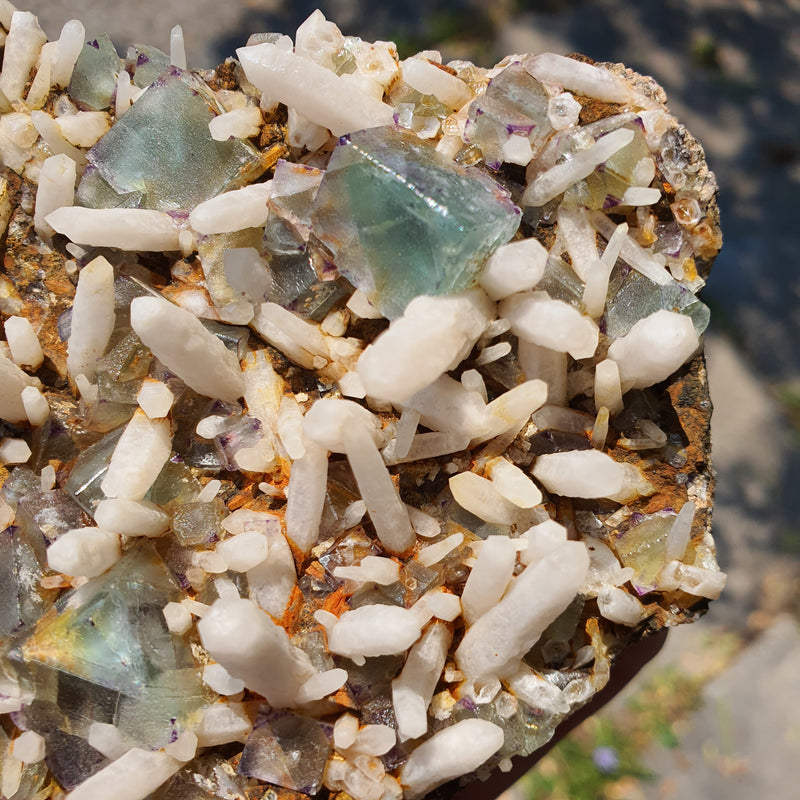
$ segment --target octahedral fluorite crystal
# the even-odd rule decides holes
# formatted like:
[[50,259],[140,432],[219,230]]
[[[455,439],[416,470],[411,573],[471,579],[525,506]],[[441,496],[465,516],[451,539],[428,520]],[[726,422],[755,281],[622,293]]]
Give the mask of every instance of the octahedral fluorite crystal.
[[260,33],[216,71],[183,69],[180,30],[173,30],[171,54],[134,44],[121,59],[107,35],[89,39],[75,20],[49,45],[33,14],[6,9],[3,24],[0,209],[4,272],[0,280],[0,577],[0,794],[12,800],[246,800],[291,797],[415,800],[489,774],[547,743],[559,723],[607,685],[616,655],[644,634],[696,618],[724,587],[709,529],[713,485],[708,466],[710,404],[700,346],[710,311],[697,297],[720,244],[714,181],[699,146],[668,113],[658,85],[621,67],[547,54],[508,57],[490,70],[428,52],[401,61],[393,44],[348,37],[316,11],[291,37]]

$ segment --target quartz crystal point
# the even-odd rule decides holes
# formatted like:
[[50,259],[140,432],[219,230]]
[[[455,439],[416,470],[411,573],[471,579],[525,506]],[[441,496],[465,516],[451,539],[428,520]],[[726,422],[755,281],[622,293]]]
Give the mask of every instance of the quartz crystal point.
[[345,136],[336,147],[316,197],[313,219],[314,234],[333,252],[338,269],[363,292],[384,315],[393,320],[415,296],[422,294],[452,294],[473,284],[485,259],[495,248],[509,240],[519,226],[521,212],[511,201],[508,192],[484,173],[457,166],[413,135],[391,128],[377,128]]
[[226,401],[234,401],[243,395],[245,389],[242,371],[235,356],[188,311],[173,306],[161,299],[149,297],[135,298],[131,306],[131,323],[134,330],[141,339],[167,367],[171,369],[197,392]]
[[303,683],[315,673],[306,653],[290,643],[285,631],[277,625],[249,599],[231,600],[219,599],[197,625],[204,646],[212,657],[216,658],[234,678],[242,679],[247,687],[262,694],[272,706],[278,708],[296,706],[298,692]]
[[518,668],[520,659],[536,642],[547,626],[551,624],[573,599],[585,580],[589,562],[586,546],[579,542],[568,542],[537,563],[529,565],[514,582],[498,604],[481,616],[467,631],[455,654],[458,665],[468,679],[474,681],[496,677],[506,677]]

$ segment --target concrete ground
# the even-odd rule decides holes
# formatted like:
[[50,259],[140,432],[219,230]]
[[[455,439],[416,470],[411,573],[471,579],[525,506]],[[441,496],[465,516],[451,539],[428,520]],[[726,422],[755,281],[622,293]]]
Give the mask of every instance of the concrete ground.
[[[661,778],[637,790],[647,799],[681,797],[731,800],[796,796],[800,778],[800,731],[793,711],[800,707],[800,641],[796,621],[800,600],[800,448],[800,277],[795,200],[800,189],[800,81],[800,0],[541,0],[535,3],[467,0],[387,0],[379,4],[355,0],[331,0],[318,5],[349,34],[396,40],[405,50],[441,47],[446,57],[471,57],[487,66],[509,52],[583,52],[597,60],[622,61],[638,71],[652,75],[666,88],[673,111],[705,146],[710,165],[718,175],[725,244],[703,297],[714,312],[707,345],[714,412],[714,458],[719,479],[713,531],[729,581],[725,595],[697,625],[675,630],[651,670],[695,656],[703,631],[733,630],[747,645],[742,655],[705,687],[703,708],[690,719],[677,750],[648,752],[646,760]],[[211,1],[143,0],[123,5],[111,0],[29,0],[51,39],[69,17],[81,18],[92,35],[107,31],[119,46],[138,41],[168,49],[170,26],[182,23],[190,66],[210,66],[227,56],[253,32],[275,30],[291,33],[314,7],[314,3],[280,0]]]

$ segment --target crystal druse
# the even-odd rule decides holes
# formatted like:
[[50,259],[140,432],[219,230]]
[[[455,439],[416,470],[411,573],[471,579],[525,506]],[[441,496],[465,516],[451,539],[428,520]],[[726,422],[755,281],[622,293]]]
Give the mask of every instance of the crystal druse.
[[170,54],[136,43],[121,57],[110,40],[73,20],[49,43],[34,15],[0,2],[3,56],[0,84],[0,222],[4,262],[0,285],[0,792],[10,800],[239,800],[313,796],[360,800],[410,800],[487,775],[548,742],[559,723],[604,687],[621,650],[644,635],[698,617],[725,586],[710,533],[709,403],[700,341],[710,314],[697,296],[720,245],[715,182],[697,142],[668,114],[660,87],[623,67],[549,54],[510,56],[489,70],[429,51],[400,61],[394,44],[347,36],[317,11],[293,35],[259,33],[217,69],[187,69],[180,28],[172,30]]

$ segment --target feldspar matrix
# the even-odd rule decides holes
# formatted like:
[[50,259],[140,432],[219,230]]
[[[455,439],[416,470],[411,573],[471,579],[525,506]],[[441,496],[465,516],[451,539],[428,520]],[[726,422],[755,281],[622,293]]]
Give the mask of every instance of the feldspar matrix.
[[606,685],[615,655],[642,634],[697,617],[724,586],[709,531],[708,402],[700,344],[709,310],[696,298],[720,245],[714,181],[697,142],[667,113],[659,86],[623,67],[549,54],[509,56],[491,70],[425,53],[400,61],[394,45],[345,36],[317,11],[291,37],[258,33],[216,70],[187,70],[180,28],[172,31],[170,54],[136,43],[121,57],[108,37],[89,38],[76,20],[49,43],[33,15],[0,0],[4,47],[0,87],[0,201],[5,271],[0,277],[0,465],[0,687],[2,787],[4,797],[149,800],[334,795],[364,800],[412,800],[451,780],[479,778],[546,743],[560,721]]

